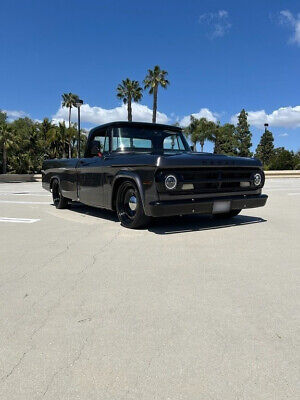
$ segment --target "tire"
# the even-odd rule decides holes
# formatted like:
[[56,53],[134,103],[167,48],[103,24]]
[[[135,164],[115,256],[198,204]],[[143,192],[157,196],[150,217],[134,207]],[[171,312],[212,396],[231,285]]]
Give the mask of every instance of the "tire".
[[213,214],[214,217],[218,219],[227,218],[231,218],[237,216],[241,211],[241,209],[235,209],[233,210],[232,210],[226,213]]
[[141,198],[138,190],[135,184],[131,181],[124,181],[118,189],[116,201],[116,209],[119,221],[121,222],[121,225],[127,228],[134,229],[143,228],[147,226],[150,221],[150,217],[145,215],[143,206]]
[[59,181],[56,179],[55,179],[52,185],[52,193],[53,203],[57,209],[64,209],[68,207],[68,199],[64,197],[63,196],[60,188]]

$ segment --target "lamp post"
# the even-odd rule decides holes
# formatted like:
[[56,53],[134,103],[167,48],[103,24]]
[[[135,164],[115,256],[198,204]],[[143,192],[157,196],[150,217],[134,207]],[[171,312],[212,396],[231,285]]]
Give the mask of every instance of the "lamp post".
[[78,99],[75,105],[77,107],[78,113],[78,146],[77,144],[78,152],[78,158],[80,158],[80,108],[83,104],[83,100],[79,99]]
[[267,130],[267,127],[270,125],[267,123],[264,124],[265,130],[265,134]]

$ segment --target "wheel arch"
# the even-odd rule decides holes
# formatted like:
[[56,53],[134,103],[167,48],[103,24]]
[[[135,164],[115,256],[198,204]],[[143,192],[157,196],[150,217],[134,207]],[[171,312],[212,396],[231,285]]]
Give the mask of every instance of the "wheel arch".
[[145,210],[145,199],[143,187],[139,175],[131,171],[120,171],[116,176],[113,181],[112,188],[111,204],[111,208],[112,210],[116,210],[116,201],[117,193],[118,189],[122,183],[122,182],[127,181],[132,181],[136,185],[140,195],[142,202],[144,210]]

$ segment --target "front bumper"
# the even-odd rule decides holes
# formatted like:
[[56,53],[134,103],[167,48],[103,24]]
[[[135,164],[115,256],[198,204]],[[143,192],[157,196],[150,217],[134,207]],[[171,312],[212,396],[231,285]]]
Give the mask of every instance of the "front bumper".
[[212,214],[214,202],[226,201],[230,201],[230,210],[261,207],[265,205],[267,200],[268,196],[264,194],[258,195],[227,196],[214,198],[194,199],[184,200],[162,201],[153,202],[149,204],[150,215],[154,217],[195,214]]

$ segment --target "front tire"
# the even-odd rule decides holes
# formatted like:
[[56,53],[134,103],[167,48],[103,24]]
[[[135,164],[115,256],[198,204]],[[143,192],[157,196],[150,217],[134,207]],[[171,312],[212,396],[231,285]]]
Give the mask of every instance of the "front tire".
[[118,189],[116,201],[116,209],[119,221],[121,222],[121,225],[127,228],[134,229],[142,228],[147,226],[151,218],[145,215],[143,206],[141,198],[138,190],[135,184],[131,181],[124,181]]
[[64,197],[63,196],[61,192],[59,181],[56,179],[55,179],[52,185],[52,191],[53,203],[57,209],[64,209],[68,207],[68,199]]
[[233,210],[232,210],[226,213],[213,214],[214,217],[218,219],[222,219],[231,218],[237,216],[241,211],[241,209],[235,209]]

